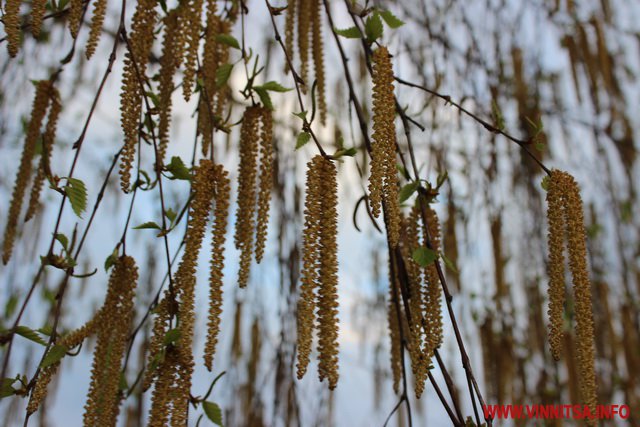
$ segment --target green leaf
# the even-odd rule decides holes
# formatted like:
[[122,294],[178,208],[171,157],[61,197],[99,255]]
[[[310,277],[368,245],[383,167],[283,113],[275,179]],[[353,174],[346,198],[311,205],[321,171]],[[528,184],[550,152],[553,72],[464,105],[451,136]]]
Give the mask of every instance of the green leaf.
[[81,180],[74,178],[67,178],[67,183],[65,187],[65,192],[71,204],[73,210],[76,215],[81,218],[81,214],[86,210],[87,202],[87,192],[85,184]]
[[61,233],[56,233],[55,238],[56,240],[60,242],[64,249],[68,252],[68,240],[67,236]]
[[541,181],[541,184],[540,184],[543,190],[548,191],[549,185],[549,176],[547,175],[545,175]]
[[402,165],[400,164],[396,164],[396,168],[400,174],[404,177],[408,177],[409,175],[406,168]]
[[109,272],[107,271],[113,266],[117,259],[119,254],[117,247],[106,259],[104,264],[105,272]]
[[53,365],[61,360],[65,355],[68,350],[69,349],[65,346],[55,344],[48,352],[43,360],[40,365],[41,368],[45,368]]
[[173,156],[170,163],[167,165],[165,165],[165,170],[171,173],[172,175],[171,179],[176,180],[174,179],[183,180],[191,180],[191,173],[179,156]]
[[367,41],[371,43],[375,41],[383,35],[383,26],[382,21],[378,13],[374,13],[374,14],[368,17],[365,24],[365,32],[367,37]]
[[152,102],[154,105],[154,107],[158,108],[160,104],[160,101],[158,97],[155,93],[151,92],[146,92],[146,94],[150,99],[151,97]]
[[292,114],[297,117],[304,121],[305,120],[306,120],[307,111],[301,111],[303,112],[294,113],[296,112],[292,113]]
[[307,132],[303,132],[298,135],[295,148],[296,150],[300,148],[309,142],[311,135]]
[[264,89],[268,91],[281,92],[287,92],[292,90],[292,88],[287,88],[282,86],[282,85],[275,81],[270,81],[258,86],[254,86],[254,88],[259,88],[257,87]]
[[399,193],[399,199],[400,203],[402,203],[411,197],[412,194],[417,190],[419,186],[419,182],[417,180],[416,182],[412,182],[403,186]]
[[227,84],[229,78],[231,74],[233,68],[233,64],[222,64],[216,71],[216,88],[220,88]]
[[384,19],[385,22],[390,28],[395,29],[400,27],[404,25],[405,23],[394,15],[389,11],[379,11],[380,16]]
[[12,294],[8,299],[5,305],[4,314],[5,319],[9,319],[12,315],[17,307],[18,300],[18,296],[14,294]]
[[441,251],[440,256],[443,260],[447,268],[454,273],[458,274],[458,271],[454,264],[450,259],[446,257],[444,253],[443,254]]
[[354,26],[346,29],[341,29],[335,28],[334,31],[339,35],[346,38],[361,38],[361,33],[359,29]]
[[179,340],[180,336],[180,330],[176,328],[170,330],[165,334],[164,341],[164,345],[167,346],[173,344]]
[[2,381],[0,388],[0,399],[11,396],[15,393],[15,389],[11,385],[17,380],[13,378],[4,378]]
[[437,252],[428,248],[424,247],[419,247],[413,251],[412,256],[415,262],[419,264],[421,267],[425,267],[429,265],[436,260],[438,256]]
[[216,35],[216,41],[224,44],[231,47],[239,50],[241,49],[238,40],[234,37],[228,34],[220,34]]
[[258,86],[253,87],[253,88],[260,98],[261,101],[264,107],[270,110],[273,110],[273,105],[269,94],[267,90],[262,87]]
[[166,210],[165,214],[168,219],[173,223],[177,215],[177,213],[175,212],[170,208]]
[[223,426],[222,419],[222,412],[220,408],[216,403],[208,401],[203,401],[203,408],[206,415],[213,423],[222,427]]
[[137,226],[136,226],[132,228],[138,230],[141,229],[156,229],[160,230],[161,228],[158,224],[152,221],[147,221],[149,222],[146,222]]
[[341,156],[345,156],[352,157],[356,155],[357,154],[357,150],[355,147],[351,147],[351,148],[339,150]]
[[122,391],[126,391],[129,387],[125,374],[121,372],[120,374],[119,385],[119,390]]
[[37,332],[30,328],[25,326],[17,326],[14,332],[21,336],[39,344],[46,346],[47,344],[38,334]]

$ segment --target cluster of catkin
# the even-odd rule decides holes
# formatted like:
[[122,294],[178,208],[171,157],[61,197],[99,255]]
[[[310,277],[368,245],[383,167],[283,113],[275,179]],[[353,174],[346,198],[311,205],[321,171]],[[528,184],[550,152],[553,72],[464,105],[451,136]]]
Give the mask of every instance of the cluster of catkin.
[[[38,207],[40,194],[45,178],[51,176],[50,159],[56,134],[57,123],[61,109],[60,95],[51,82],[42,80],[36,83],[36,92],[28,125],[20,163],[12,195],[4,237],[2,258],[5,265],[11,258],[23,201],[32,173],[32,162],[35,155],[38,141],[42,135],[42,152],[31,191],[26,217],[27,221],[34,216]],[[43,134],[41,129],[48,110],[47,123]]]
[[[195,169],[193,181],[193,197],[190,207],[190,220],[185,239],[185,251],[175,275],[171,288],[167,290],[155,310],[156,314],[150,346],[148,368],[143,383],[145,389],[155,384],[149,418],[149,426],[175,425],[186,425],[194,361],[192,352],[195,318],[194,310],[197,261],[213,204],[215,203],[210,280],[210,298],[209,328],[205,350],[205,364],[211,368],[217,338],[222,301],[222,272],[224,261],[224,247],[228,214],[230,181],[227,173],[221,165],[215,165],[211,160],[202,160]],[[166,341],[172,321],[176,315],[179,320],[176,330],[178,339]]]
[[270,109],[259,106],[251,106],[245,110],[240,132],[238,180],[238,205],[235,232],[235,247],[241,251],[239,279],[239,287],[245,287],[248,283],[250,267],[255,245],[255,258],[257,262],[261,262],[264,252],[268,222],[273,176],[273,121]]
[[334,389],[338,381],[338,318],[337,275],[338,271],[337,248],[337,191],[336,168],[332,161],[318,154],[308,163],[305,205],[305,220],[303,236],[303,262],[301,274],[301,284],[297,316],[297,375],[300,380],[305,375],[310,359],[314,328],[318,329],[319,376],[320,380],[328,379],[329,389]]
[[[91,378],[84,416],[84,426],[115,426],[122,397],[120,383],[122,364],[134,311],[135,290],[138,278],[138,270],[134,259],[129,256],[121,256],[115,263],[109,281],[107,293],[104,304],[91,320],[80,328],[60,338],[56,343],[69,349],[81,344],[89,336],[94,334],[98,337],[94,352]],[[28,413],[35,412],[46,396],[48,384],[59,368],[60,361],[41,370],[31,394],[27,408]]]
[[371,173],[369,181],[369,199],[372,213],[376,217],[380,216],[381,208],[385,208],[385,221],[391,246],[396,247],[399,240],[401,218],[398,194],[396,156],[395,101],[393,79],[393,71],[390,56],[386,47],[382,46],[373,52],[373,128],[371,152]]
[[549,336],[551,351],[554,358],[558,361],[561,355],[564,338],[565,269],[565,244],[568,255],[569,270],[572,276],[575,312],[576,354],[576,364],[580,373],[579,382],[583,403],[590,406],[594,412],[597,399],[595,365],[594,323],[593,318],[591,287],[588,275],[586,242],[583,213],[583,206],[578,185],[571,175],[563,171],[553,170],[548,180],[547,202],[548,206],[547,215],[549,226],[548,236],[549,258],[549,307],[548,311],[550,319]]
[[[326,83],[324,67],[324,51],[322,31],[322,15],[323,0],[288,0],[285,33],[285,45],[289,58],[294,59],[295,30],[297,29],[297,50],[300,60],[300,77],[308,85],[310,54],[312,59],[315,72],[317,108],[320,114],[321,123],[325,124],[327,110],[325,94],[326,90]],[[306,87],[302,88],[306,91]]]

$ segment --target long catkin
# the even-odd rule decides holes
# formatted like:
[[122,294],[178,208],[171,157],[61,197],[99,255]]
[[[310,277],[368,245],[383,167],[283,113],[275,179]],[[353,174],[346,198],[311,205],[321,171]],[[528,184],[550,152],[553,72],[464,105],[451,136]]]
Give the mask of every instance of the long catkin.
[[327,109],[325,94],[326,90],[326,83],[324,65],[324,52],[322,28],[322,8],[323,0],[313,0],[312,19],[312,52],[316,84],[316,94],[318,109],[320,116],[320,121],[323,126],[326,123]]
[[260,170],[258,200],[256,226],[256,261],[260,263],[264,254],[269,216],[269,211],[273,178],[273,120],[271,111],[266,108],[262,108],[260,114],[262,126],[260,138]]
[[195,81],[197,61],[200,37],[203,4],[203,0],[188,0],[184,22],[183,20],[181,31],[186,34],[185,67],[183,79],[183,94],[186,101],[190,99]]
[[19,0],[6,0],[5,6],[3,20],[8,42],[7,45],[8,52],[11,57],[15,57],[16,56],[20,46],[21,31],[20,24],[20,15],[19,17],[21,1]]
[[48,81],[38,81],[36,88],[36,92],[32,107],[31,116],[27,130],[21,159],[12,195],[4,237],[2,258],[4,264],[7,264],[11,257],[17,229],[18,220],[21,210],[24,196],[32,170],[32,160],[35,154],[37,141],[40,136],[41,126],[51,99],[51,83]]
[[41,31],[42,24],[46,9],[47,0],[32,0],[31,21],[31,31],[33,35],[36,40],[39,36]]
[[85,54],[87,59],[90,59],[94,53],[99,41],[101,34],[107,7],[107,0],[95,0],[95,5],[90,27],[89,38],[87,42]]

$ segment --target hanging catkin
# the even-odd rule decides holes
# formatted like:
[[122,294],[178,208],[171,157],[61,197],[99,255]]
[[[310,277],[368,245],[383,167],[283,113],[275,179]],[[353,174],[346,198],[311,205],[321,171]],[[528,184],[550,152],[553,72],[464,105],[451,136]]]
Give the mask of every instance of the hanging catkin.
[[260,137],[260,170],[256,228],[256,260],[259,264],[262,259],[264,252],[269,216],[269,211],[273,178],[273,121],[271,111],[266,108],[262,108],[260,112],[262,125]]
[[220,318],[222,310],[224,254],[224,248],[228,218],[230,187],[230,181],[228,177],[228,172],[224,170],[222,166],[218,165],[215,172],[216,189],[215,196],[215,204],[213,234],[212,239],[210,269],[210,294],[209,292],[210,303],[206,342],[204,356],[205,366],[211,371],[220,328]]
[[300,68],[300,76],[305,83],[302,87],[302,91],[306,93],[307,88],[310,86],[308,81],[309,57],[312,13],[312,2],[315,0],[298,0],[298,4],[297,8],[298,12],[298,53],[301,65]]
[[[288,0],[287,5],[285,27],[285,44],[287,53],[293,62],[295,35],[294,30],[295,28],[296,16],[298,0]],[[285,65],[285,71],[288,71],[288,65]]]
[[24,196],[28,182],[31,176],[32,166],[32,160],[35,154],[36,145],[41,133],[41,126],[47,110],[48,105],[51,99],[51,93],[52,87],[50,81],[39,81],[36,86],[36,92],[32,108],[30,120],[27,130],[21,159],[13,191],[4,235],[3,250],[3,263],[7,264],[11,257],[15,238],[17,230],[17,225],[21,210]]
[[185,67],[183,81],[183,94],[186,101],[190,99],[195,81],[197,61],[200,37],[203,0],[188,0],[185,19],[182,23],[181,31],[185,32],[186,36]]
[[39,37],[42,25],[43,20],[46,10],[47,0],[32,0],[31,21],[31,31],[35,40]]
[[298,336],[297,340],[298,352],[297,374],[299,379],[304,376],[309,362],[315,318],[315,310],[317,306],[318,328],[319,377],[321,381],[327,378],[330,390],[337,386],[338,376],[338,328],[337,273],[338,269],[337,250],[337,192],[336,169],[332,161],[317,154],[308,164],[307,179],[307,193],[305,201],[305,225],[303,237],[303,260],[300,295],[298,303]]
[[74,39],[76,38],[79,30],[82,19],[83,13],[83,0],[69,0],[69,29],[71,34]]
[[[555,256],[549,259],[550,283],[549,293],[551,321],[556,323],[551,325],[550,336],[554,339],[562,335],[562,325],[558,325],[558,292],[559,271],[564,277],[564,265],[557,266],[557,262],[563,262],[562,257],[557,257],[558,245],[561,251],[566,237],[569,266],[572,277],[575,310],[576,356],[576,364],[579,371],[579,383],[582,402],[590,407],[595,414],[597,399],[597,393],[595,371],[595,345],[591,287],[588,275],[586,242],[582,201],[578,185],[572,176],[565,172],[553,170],[549,179],[549,190],[553,192],[549,198],[548,215],[550,225],[549,248],[554,247]],[[564,220],[564,230],[558,231],[558,215],[562,215]],[[560,245],[556,236],[551,236],[551,232],[560,234]],[[559,203],[553,199],[561,199]],[[551,344],[557,347],[557,343]],[[560,312],[560,322],[562,317]]]
[[312,50],[316,83],[316,97],[321,124],[324,125],[326,121],[327,108],[325,96],[326,86],[324,64],[324,52],[322,28],[322,0],[313,0],[312,19]]
[[90,27],[89,38],[87,42],[85,55],[87,59],[90,59],[95,51],[101,35],[107,7],[107,0],[95,0],[95,5]]
[[19,17],[21,1],[19,0],[6,0],[5,6],[3,20],[8,42],[7,47],[9,55],[12,57],[16,56],[20,46],[21,31],[20,24],[20,15]]
[[399,240],[400,220],[400,211],[398,197],[396,164],[395,155],[396,140],[394,119],[395,115],[395,104],[393,80],[393,71],[388,50],[383,45],[373,52],[373,126],[371,158],[371,175],[369,180],[370,204],[373,215],[378,217],[383,203],[386,209],[386,217],[388,233],[392,247],[396,246]]
[[235,247],[241,250],[240,268],[238,281],[240,287],[244,287],[248,284],[249,272],[253,250],[253,238],[255,226],[257,161],[258,154],[260,107],[254,106],[246,108],[244,115],[240,133],[240,160],[238,172],[238,204],[235,233]]
[[129,256],[122,256],[116,261],[110,277],[106,299],[102,311],[102,315],[97,330],[97,342],[94,354],[90,386],[87,401],[85,406],[84,425],[115,426],[122,397],[119,390],[121,366],[126,348],[130,328],[134,312],[134,299],[138,276],[138,270],[134,259]]
[[133,17],[129,42],[130,48],[126,55],[124,65],[121,100],[121,123],[124,134],[124,144],[121,156],[120,172],[122,189],[125,193],[129,191],[131,176],[131,172],[138,140],[138,127],[142,110],[142,88],[149,56],[154,38],[154,29],[156,17],[155,7],[157,3],[153,0],[139,0]]
[[[436,264],[437,260],[427,265],[425,274],[426,282],[425,288],[426,293],[423,297],[426,305],[425,312],[425,318],[428,330],[427,340],[428,344],[426,356],[428,360],[432,357],[436,349],[440,347],[443,337],[443,330],[441,300],[442,291]],[[430,207],[426,209],[426,217],[430,240],[432,250],[438,253],[440,249],[440,230],[439,221],[436,212]]]
[[25,221],[29,221],[35,214],[39,203],[40,194],[46,177],[51,177],[50,160],[55,139],[58,119],[62,107],[59,94],[56,88],[51,87],[50,106],[45,131],[42,138],[42,152],[38,168],[31,192],[27,212],[25,217]]
[[402,372],[402,335],[400,331],[400,324],[399,319],[401,315],[399,301],[396,299],[399,292],[396,279],[392,273],[391,260],[389,261],[389,301],[387,307],[387,317],[390,341],[390,359],[393,389],[395,393],[399,393],[399,388]]

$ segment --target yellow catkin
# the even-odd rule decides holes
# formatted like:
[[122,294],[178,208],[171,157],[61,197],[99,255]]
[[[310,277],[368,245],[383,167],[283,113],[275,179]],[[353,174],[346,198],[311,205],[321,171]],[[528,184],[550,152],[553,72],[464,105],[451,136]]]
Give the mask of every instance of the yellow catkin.
[[203,0],[189,0],[185,17],[181,31],[185,31],[186,37],[185,66],[183,81],[183,94],[186,101],[190,99],[195,81],[197,61],[200,37],[201,25],[201,19],[203,4]]
[[[190,219],[185,238],[185,251],[175,275],[174,286],[175,297],[179,300],[177,309],[179,338],[175,343],[176,358],[171,365],[167,365],[167,359],[159,366],[150,417],[150,425],[163,425],[163,416],[169,414],[171,421],[171,425],[186,425],[188,412],[188,408],[193,370],[195,365],[192,352],[195,317],[194,307],[195,303],[195,291],[197,262],[208,219],[211,209],[212,199],[215,189],[215,172],[213,163],[209,160],[201,160],[200,164],[195,168],[192,186],[193,196],[190,207]],[[158,395],[158,386],[166,383],[173,384],[170,399]],[[159,332],[164,332],[164,326],[158,326]]]
[[395,103],[393,79],[393,71],[388,50],[383,45],[374,51],[373,56],[373,127],[371,159],[371,175],[369,181],[370,202],[373,215],[379,216],[383,201],[387,211],[386,216],[389,239],[393,248],[397,245],[399,237],[400,221],[400,211],[398,197],[396,164],[395,157],[396,140],[394,119],[395,115]]
[[47,0],[32,0],[31,21],[31,31],[35,39],[39,37],[42,25],[43,20],[46,10]]
[[273,120],[271,111],[263,107],[261,110],[261,120],[262,126],[260,138],[260,172],[256,227],[256,261],[260,263],[264,253],[269,217],[269,211],[273,178]]
[[138,270],[133,258],[129,256],[122,256],[116,261],[110,277],[107,294],[102,312],[102,317],[97,329],[97,342],[94,354],[91,378],[87,401],[85,405],[84,425],[116,426],[121,399],[119,387],[122,361],[126,349],[130,326],[133,319],[135,290],[138,278]]
[[163,356],[162,361],[157,369],[159,373],[152,396],[148,422],[148,427],[164,427],[169,425],[171,395],[175,392],[174,388],[174,384],[176,380],[176,373],[178,362],[178,357],[176,349],[172,346],[168,346]]
[[315,319],[316,298],[317,286],[319,279],[319,266],[321,218],[322,217],[320,172],[322,156],[315,156],[307,165],[307,171],[305,205],[304,215],[305,219],[303,235],[301,282],[300,292],[297,307],[297,376],[300,380],[306,372],[309,363],[312,346],[312,338]]
[[253,237],[255,225],[257,164],[258,150],[260,107],[248,107],[245,111],[240,133],[240,160],[238,172],[238,204],[235,233],[235,242],[236,248],[241,250],[240,268],[238,281],[240,287],[244,287],[248,284],[249,272],[253,250]]
[[550,178],[546,197],[547,203],[547,217],[549,226],[548,233],[548,241],[549,259],[548,264],[549,286],[548,295],[549,299],[548,314],[550,319],[549,328],[549,341],[552,355],[555,360],[560,360],[562,353],[564,322],[565,285],[564,251],[565,229],[563,198],[563,189],[561,185],[562,171],[553,171]]
[[298,52],[301,64],[300,69],[300,76],[305,84],[302,88],[305,93],[307,89],[310,85],[308,81],[309,57],[310,44],[312,9],[312,0],[298,0],[299,2],[297,7],[298,11]]
[[92,18],[90,28],[89,38],[87,42],[85,55],[87,59],[90,59],[94,53],[99,41],[101,34],[107,7],[107,0],[95,0],[95,4]]
[[333,162],[323,158],[322,164],[321,183],[321,213],[319,242],[320,246],[320,256],[318,300],[318,318],[319,330],[318,334],[319,372],[320,380],[327,379],[329,387],[332,391],[337,385],[339,376],[338,369],[338,301],[337,288],[338,282],[337,235],[338,219],[337,208],[337,191],[336,168]]
[[212,252],[210,264],[210,294],[209,292],[210,303],[207,332],[207,337],[205,345],[204,359],[206,368],[211,370],[215,353],[220,327],[220,318],[222,311],[224,252],[224,248],[228,219],[230,188],[230,181],[228,177],[228,172],[224,170],[222,166],[218,165],[215,172],[216,178],[216,186],[214,220],[212,243],[211,250]]
[[170,137],[169,133],[171,120],[172,102],[172,96],[174,88],[174,83],[173,78],[180,65],[181,59],[181,49],[180,40],[177,34],[181,17],[181,8],[171,9],[164,19],[165,30],[162,45],[162,52],[160,60],[159,83],[158,95],[159,103],[158,136],[159,141],[158,150],[156,161],[159,165],[163,164],[169,142]]
[[394,392],[398,394],[402,371],[402,343],[401,338],[399,318],[401,314],[398,312],[399,304],[396,300],[396,296],[399,292],[396,279],[393,277],[390,267],[389,276],[389,301],[387,309],[387,317],[390,341],[390,360],[392,376],[392,383]]
[[162,358],[162,354],[165,336],[168,329],[167,325],[171,317],[168,293],[166,291],[165,297],[160,300],[154,310],[155,316],[151,336],[147,358],[146,369],[143,377],[142,386],[143,392],[149,389],[158,375],[159,371],[159,363]]
[[220,25],[219,24],[220,18],[215,14],[216,10],[215,2],[209,1],[207,11],[207,24],[205,32],[205,41],[203,55],[202,66],[200,70],[200,75],[202,82],[202,89],[200,93],[198,111],[198,133],[202,135],[202,151],[204,156],[207,156],[209,148],[213,145],[214,118],[214,102],[216,91],[215,85],[216,79],[216,74],[219,64],[218,53],[219,51],[217,37],[219,34]]
[[325,95],[326,89],[326,85],[324,65],[324,51],[322,29],[322,8],[323,0],[313,0],[312,19],[312,50],[316,83],[316,96],[318,108],[320,115],[320,120],[323,126],[326,122],[327,108]]
[[139,0],[132,21],[129,43],[131,48],[127,53],[124,63],[121,102],[121,123],[124,134],[124,145],[121,155],[120,174],[122,191],[129,192],[131,174],[138,138],[138,126],[142,110],[142,80],[145,75],[149,55],[154,39],[154,28],[156,17],[155,7],[157,3],[153,0]]
[[16,56],[20,46],[21,31],[20,24],[20,10],[21,0],[6,0],[3,21],[8,42],[7,46],[9,55],[12,57]]
[[332,161],[317,155],[308,163],[307,180],[307,192],[305,200],[305,225],[303,237],[303,259],[300,294],[298,302],[298,335],[297,340],[298,352],[297,375],[301,379],[306,372],[309,361],[311,349],[316,307],[317,311],[318,329],[319,377],[322,382],[326,378],[330,389],[335,389],[338,381],[338,327],[337,274],[338,270],[337,249],[337,191],[336,168]]
[[597,397],[595,367],[595,342],[591,286],[588,275],[586,241],[583,211],[583,205],[578,185],[570,175],[566,174],[563,181],[565,194],[564,203],[569,266],[572,276],[576,321],[576,349],[577,361],[580,372],[580,387],[583,403],[588,406],[595,412]]
[[35,214],[38,207],[40,194],[46,177],[51,176],[50,165],[50,160],[55,139],[58,119],[62,108],[58,91],[53,86],[51,90],[50,105],[46,128],[42,140],[42,152],[36,176],[31,191],[27,212],[25,217],[25,221],[29,221]]
[[71,34],[74,39],[76,38],[79,30],[83,14],[83,0],[69,0],[69,29]]
[[[294,33],[298,0],[288,0],[287,5],[286,17],[285,26],[285,44],[288,55],[293,61],[294,49],[294,41],[295,33]],[[288,71],[288,65],[285,65],[285,71]]]
[[51,83],[48,81],[41,81],[37,83],[36,92],[32,108],[30,121],[27,130],[21,159],[12,195],[4,236],[2,260],[4,264],[7,264],[12,254],[14,242],[17,230],[17,225],[21,210],[24,196],[28,182],[30,178],[32,169],[32,160],[34,156],[38,139],[40,136],[40,129],[47,110],[50,99]]
[[[426,295],[424,295],[426,306],[425,317],[429,332],[427,338],[428,345],[426,357],[430,359],[433,355],[436,349],[442,344],[443,336],[442,314],[441,299],[442,291],[436,264],[437,260],[427,266],[425,276],[427,281],[426,286]],[[431,246],[433,251],[439,252],[440,248],[440,230],[439,221],[437,215],[433,209],[428,208],[426,214]]]

